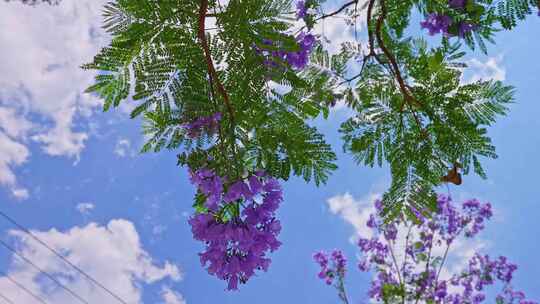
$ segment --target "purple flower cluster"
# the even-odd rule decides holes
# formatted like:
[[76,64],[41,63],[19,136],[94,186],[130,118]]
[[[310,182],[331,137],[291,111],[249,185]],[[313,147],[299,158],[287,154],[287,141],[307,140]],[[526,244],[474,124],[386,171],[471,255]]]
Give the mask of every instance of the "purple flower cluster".
[[492,208],[490,203],[481,204],[478,200],[474,199],[463,202],[461,210],[459,210],[453,206],[451,199],[447,196],[440,195],[437,200],[438,207],[438,211],[434,217],[427,225],[428,229],[425,230],[429,233],[437,232],[447,244],[451,244],[454,239],[462,233],[467,237],[470,238],[475,236],[484,229],[484,222],[492,217]]
[[[518,268],[505,257],[491,258],[487,255],[476,254],[470,259],[466,268],[460,272],[446,279],[440,277],[441,271],[448,257],[448,250],[458,237],[472,238],[484,229],[485,222],[493,216],[491,204],[481,203],[475,199],[465,201],[460,208],[455,207],[449,196],[439,195],[437,201],[437,212],[428,218],[420,217],[418,222],[402,218],[393,222],[385,222],[382,218],[382,201],[375,201],[375,213],[370,215],[366,223],[367,228],[371,229],[372,237],[359,239],[358,244],[362,257],[357,265],[362,272],[376,271],[376,275],[372,281],[368,293],[371,300],[386,302],[407,302],[453,304],[476,304],[486,301],[485,288],[498,282],[502,284],[504,290],[498,295],[499,303],[533,304],[537,303],[526,300],[523,293],[512,289],[511,284],[513,273]],[[319,276],[331,284],[333,276],[332,268],[328,266],[328,257],[318,252],[314,259],[323,268]],[[434,252],[447,252],[439,257]],[[398,235],[398,228],[407,233]]]
[[537,302],[529,300],[526,300],[525,295],[522,291],[516,291],[511,288],[511,286],[506,286],[501,294],[499,294],[496,298],[496,303],[515,304],[537,304]]
[[452,20],[450,16],[440,14],[436,13],[431,13],[425,20],[421,22],[421,27],[428,30],[430,35],[434,35],[440,33],[447,35],[449,34],[448,30],[452,22]]
[[222,199],[222,195],[224,187],[222,178],[219,176],[212,170],[206,168],[202,168],[194,172],[190,170],[190,179],[191,183],[195,185],[200,192],[206,196],[205,207],[209,210],[214,212],[218,210]]
[[[451,26],[456,26],[458,36],[462,38],[467,34],[475,29],[474,25],[466,21],[462,21],[455,23],[450,16],[438,13],[430,13],[425,20],[420,23],[422,28],[427,29],[430,35],[441,33],[447,37],[454,35],[450,31]],[[448,3],[449,7],[456,10],[463,10],[467,4],[467,0],[449,0]]]
[[216,133],[219,127],[219,123],[222,117],[221,113],[218,112],[210,116],[200,117],[189,123],[183,125],[187,132],[188,137],[192,138],[196,138],[201,135],[203,130],[206,130],[210,134]]
[[513,290],[510,284],[515,270],[517,269],[517,265],[510,263],[506,257],[501,256],[496,259],[492,259],[487,255],[476,254],[468,263],[468,268],[463,271],[459,274],[454,275],[450,281],[451,285],[461,287],[463,291],[458,294],[450,294],[446,300],[451,303],[482,303],[486,298],[484,291],[486,286],[494,285],[496,281],[501,282],[504,287],[502,292],[497,295],[497,303],[505,303],[534,304],[534,301],[526,300],[523,292]]
[[297,13],[296,16],[297,16],[297,20],[306,18],[307,12],[307,8],[305,4],[305,1],[298,1],[296,4]]
[[461,9],[465,8],[466,4],[467,4],[467,0],[449,0],[448,3],[449,6],[454,9]]
[[332,285],[335,278],[342,280],[345,276],[347,261],[341,250],[334,250],[330,255],[326,253],[321,251],[314,254],[313,258],[317,264],[318,263],[321,269],[318,275],[319,278],[324,280],[328,285]]
[[[257,47],[254,49],[257,53],[265,58],[264,62],[266,66],[275,67],[279,66],[277,61],[276,63],[276,59],[288,63],[292,67],[296,69],[301,69],[305,68],[309,60],[310,54],[315,44],[316,40],[315,36],[311,34],[302,32],[295,38],[301,50],[295,52],[277,51],[269,51],[261,49]],[[271,40],[264,40],[263,43],[267,45],[275,46]]]
[[[247,182],[240,180],[230,184],[225,192],[224,180],[209,169],[201,169],[191,174],[191,180],[206,198],[205,205],[210,212],[197,214],[190,218],[189,222],[195,239],[205,242],[206,246],[205,251],[199,254],[201,262],[205,267],[208,263],[208,272],[223,280],[228,281],[228,290],[238,290],[238,283],[246,283],[256,270],[267,270],[271,261],[267,256],[268,251],[274,252],[282,244],[276,239],[281,230],[280,222],[275,217],[275,213],[282,201],[282,190],[277,180],[268,176],[261,171],[248,177]],[[225,220],[221,211],[237,208],[238,211]],[[244,208],[240,211],[240,199]]]

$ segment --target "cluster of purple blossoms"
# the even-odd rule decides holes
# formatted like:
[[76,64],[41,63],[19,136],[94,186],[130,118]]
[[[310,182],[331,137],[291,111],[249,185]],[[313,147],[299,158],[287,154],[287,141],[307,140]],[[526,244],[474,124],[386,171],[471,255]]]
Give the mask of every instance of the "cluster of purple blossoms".
[[[430,13],[425,20],[420,23],[422,28],[427,29],[430,35],[434,35],[440,33],[441,33],[447,37],[453,36],[450,32],[450,27],[454,25],[454,21],[450,16],[437,13]],[[457,33],[459,37],[463,38],[467,34],[475,29],[474,25],[466,21],[462,21],[457,24]],[[448,4],[452,9],[461,10],[465,8],[467,1],[465,0],[449,0]]]
[[467,0],[449,0],[448,3],[449,6],[454,9],[461,9],[465,8],[466,4],[467,4]]
[[332,285],[335,278],[341,279],[345,278],[346,266],[347,261],[341,250],[334,250],[330,255],[326,253],[321,251],[314,254],[313,258],[317,264],[318,263],[321,269],[318,275],[319,278],[325,281],[327,285]]
[[305,1],[299,1],[296,3],[297,15],[296,13],[297,19],[297,20],[302,19],[304,19],[307,15],[307,8],[305,4]]
[[318,265],[319,265],[321,269],[318,275],[320,279],[324,280],[327,285],[333,285],[337,289],[339,298],[347,304],[347,295],[345,289],[344,279],[345,279],[347,259],[340,250],[333,250],[331,254],[328,254],[324,252],[318,252],[313,255],[313,258]]
[[210,134],[217,132],[222,116],[220,112],[214,114],[209,116],[200,117],[189,123],[183,125],[187,132],[188,137],[192,138],[196,138],[201,135],[203,130],[206,130]]
[[[205,250],[199,254],[201,262],[204,266],[208,265],[208,272],[223,280],[228,281],[228,290],[238,290],[238,283],[246,283],[256,270],[267,270],[271,261],[267,256],[268,251],[274,252],[282,244],[276,239],[281,230],[280,222],[275,218],[275,213],[282,201],[282,190],[277,180],[268,176],[262,172],[258,172],[248,177],[246,183],[243,179],[224,187],[224,180],[209,169],[201,169],[191,174],[191,180],[206,198],[205,206],[208,208],[208,212],[193,215],[189,221],[195,239],[205,242],[206,246]],[[225,219],[220,212],[228,208],[237,209],[230,217]],[[240,212],[240,204],[243,208]]]
[[[292,67],[296,69],[301,69],[305,68],[309,60],[310,54],[315,44],[316,40],[315,36],[311,34],[302,32],[295,38],[300,48],[300,51],[291,52],[281,51],[283,50],[275,51],[270,51],[262,49],[256,47],[255,50],[258,54],[264,57],[264,62],[266,66],[275,67],[280,66],[276,60],[282,61],[288,63]],[[275,46],[272,40],[264,39],[263,44],[271,46]]]
[[430,35],[434,35],[440,33],[444,33],[442,34],[448,35],[448,29],[452,23],[452,19],[450,16],[444,15],[437,13],[431,13],[425,20],[421,22],[421,27],[427,29]]
[[[460,286],[463,291],[458,294],[451,294],[447,296],[450,303],[481,303],[487,298],[483,292],[486,286],[493,285],[497,279],[505,286],[502,293],[498,295],[498,298],[508,300],[501,303],[518,303],[522,304],[529,303],[536,303],[531,301],[526,301],[523,292],[513,290],[510,284],[512,280],[513,272],[517,269],[517,265],[509,262],[506,257],[502,256],[496,259],[492,259],[487,255],[476,254],[469,260],[468,267],[462,273],[454,275],[450,281],[451,286]],[[516,295],[521,295],[519,301],[515,302]],[[514,296],[514,300],[509,301],[508,296]]]
[[[456,207],[448,196],[440,195],[437,199],[437,212],[428,218],[418,217],[419,222],[408,220],[404,218],[388,223],[382,219],[382,203],[379,199],[375,203],[375,213],[369,216],[366,225],[372,232],[372,238],[359,238],[358,245],[363,255],[358,264],[359,270],[363,272],[375,271],[376,275],[372,281],[368,293],[371,300],[385,302],[411,302],[453,304],[474,304],[486,302],[485,288],[499,282],[504,287],[497,297],[499,304],[536,304],[536,302],[526,300],[523,292],[513,290],[511,286],[512,277],[517,266],[511,263],[503,256],[493,259],[486,255],[475,254],[468,262],[468,266],[457,274],[444,278],[439,276],[448,258],[447,254],[450,247],[458,237],[472,238],[484,229],[485,222],[493,216],[491,204],[480,202],[474,199],[465,201],[460,208]],[[315,259],[323,269],[323,274],[329,259],[317,253]],[[439,257],[434,252],[447,252]],[[398,234],[398,228],[407,234]]]

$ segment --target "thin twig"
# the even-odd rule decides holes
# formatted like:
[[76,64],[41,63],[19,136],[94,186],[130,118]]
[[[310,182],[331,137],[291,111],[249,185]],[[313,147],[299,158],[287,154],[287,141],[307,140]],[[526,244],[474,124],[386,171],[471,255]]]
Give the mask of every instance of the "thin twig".
[[350,6],[354,4],[356,5],[358,1],[359,0],[353,0],[344,4],[338,9],[337,10],[327,14],[322,15],[322,16],[315,19],[315,21],[319,21],[319,20],[328,18],[336,15],[340,13],[344,10]]

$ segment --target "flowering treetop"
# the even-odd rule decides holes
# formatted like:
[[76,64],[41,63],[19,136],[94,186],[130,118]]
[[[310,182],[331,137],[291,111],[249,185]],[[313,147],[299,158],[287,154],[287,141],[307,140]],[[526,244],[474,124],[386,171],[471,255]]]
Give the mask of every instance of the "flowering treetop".
[[[480,157],[497,157],[486,128],[507,111],[514,90],[498,81],[482,81],[462,85],[460,78],[465,65],[459,61],[465,54],[462,44],[487,52],[485,41],[492,41],[497,28],[511,29],[538,5],[533,0],[436,0],[354,0],[343,3],[336,11],[324,11],[321,0],[290,1],[286,0],[231,0],[225,3],[215,0],[197,0],[147,1],[117,0],[104,7],[104,26],[113,36],[112,42],[82,68],[99,70],[95,84],[86,90],[103,97],[105,111],[127,101],[137,103],[131,117],[143,116],[143,130],[149,139],[142,151],[178,150],[178,164],[187,167],[197,188],[191,224],[195,238],[206,242],[206,251],[201,254],[201,261],[211,274],[228,281],[231,290],[247,281],[255,269],[267,269],[269,262],[266,253],[278,247],[279,223],[272,214],[282,196],[277,183],[295,174],[318,185],[325,182],[336,167],[336,156],[322,134],[309,122],[318,117],[326,118],[337,101],[344,103],[357,114],[342,124],[341,129],[345,149],[360,163],[371,166],[388,163],[392,174],[392,184],[382,201],[384,215],[388,220],[404,214],[426,216],[438,208],[433,188],[444,182],[461,183],[461,174],[473,170],[484,178]],[[317,24],[334,17],[346,18],[350,25],[365,24],[365,34],[357,40],[342,44],[339,54],[328,54],[314,29]],[[425,15],[422,25],[431,36],[441,32],[441,43],[431,46],[422,37],[410,36],[407,31],[413,10]],[[240,243],[241,232],[252,243]],[[352,73],[356,65],[360,67],[360,73]]]

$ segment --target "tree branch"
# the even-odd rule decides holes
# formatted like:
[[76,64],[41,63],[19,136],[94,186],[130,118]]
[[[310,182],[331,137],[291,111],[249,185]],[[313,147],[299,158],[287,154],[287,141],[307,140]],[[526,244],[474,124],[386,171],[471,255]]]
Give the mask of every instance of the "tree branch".
[[205,19],[207,15],[208,5],[208,0],[201,0],[201,4],[199,12],[198,25],[198,38],[204,51],[208,72],[211,79],[213,79],[216,85],[219,92],[223,98],[231,119],[234,119],[234,112],[232,107],[230,101],[228,94],[223,85],[219,79],[215,69],[211,54],[206,37],[205,28]]
[[334,16],[338,14],[350,6],[358,3],[358,0],[352,0],[342,5],[340,8],[333,12],[328,14],[325,14],[314,20],[317,21],[330,17]]
[[[412,95],[408,90],[404,81],[398,65],[396,60],[392,53],[388,49],[384,43],[382,36],[382,26],[387,14],[385,3],[385,0],[380,0],[381,8],[381,13],[377,20],[376,29],[376,36],[377,42],[379,46],[385,55],[388,59],[391,65],[393,71],[398,82],[400,89],[404,95],[404,98],[407,103],[417,103]],[[373,2],[375,0],[370,0]]]

